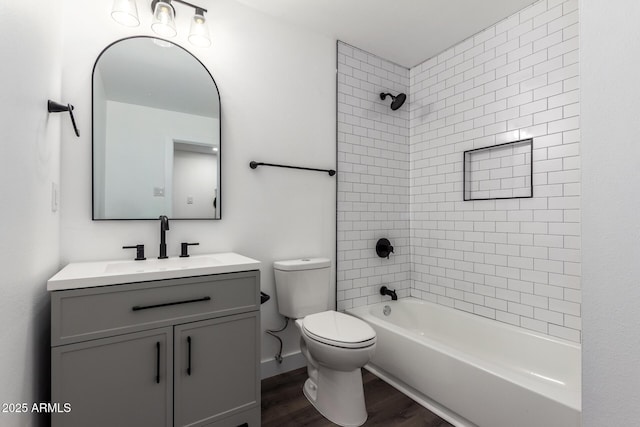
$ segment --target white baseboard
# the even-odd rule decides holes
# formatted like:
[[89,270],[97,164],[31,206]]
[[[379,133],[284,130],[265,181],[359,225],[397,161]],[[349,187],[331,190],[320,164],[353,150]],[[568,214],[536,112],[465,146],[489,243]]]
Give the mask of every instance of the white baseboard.
[[306,366],[306,360],[300,351],[292,353],[283,356],[283,361],[280,365],[275,359],[262,360],[261,364],[261,379],[267,378],[290,371]]

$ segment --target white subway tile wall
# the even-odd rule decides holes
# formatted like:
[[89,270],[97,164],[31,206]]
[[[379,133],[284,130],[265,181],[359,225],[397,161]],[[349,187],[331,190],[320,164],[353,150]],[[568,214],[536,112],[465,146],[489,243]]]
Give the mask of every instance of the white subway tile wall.
[[[380,100],[380,92],[396,94],[409,92],[409,70],[344,43],[338,41],[338,145],[337,298],[338,310],[379,302],[384,298],[378,292],[383,283],[396,290],[399,297],[408,296],[410,291],[409,198],[409,113],[408,102],[395,112],[390,109],[391,99]],[[388,259],[378,257],[375,251],[376,240],[385,237],[390,240],[395,251]]]
[[[337,301],[339,310],[382,301],[378,290],[383,283],[397,289],[400,297],[409,295],[576,342],[581,342],[580,243],[580,160],[578,32],[578,0],[542,0],[409,70],[338,41],[338,262]],[[533,198],[501,200],[463,201],[463,151],[529,138],[533,138]],[[379,92],[408,93],[407,103],[395,112],[389,108],[390,100],[380,101]],[[375,241],[383,236],[390,239],[396,251],[389,259],[380,259],[375,252]],[[521,183],[505,182],[518,187]]]
[[[578,0],[542,0],[410,70],[410,214],[411,292],[413,296],[540,332],[577,342],[581,341],[580,292],[580,180],[579,75],[578,52],[579,41]],[[533,199],[462,201],[463,176],[462,171],[463,151],[533,137]]]

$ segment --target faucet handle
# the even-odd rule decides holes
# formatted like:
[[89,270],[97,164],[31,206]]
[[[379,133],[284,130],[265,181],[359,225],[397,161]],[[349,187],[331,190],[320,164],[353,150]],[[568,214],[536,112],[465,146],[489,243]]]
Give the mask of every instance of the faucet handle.
[[126,249],[136,249],[136,256],[135,260],[138,261],[142,260],[146,260],[144,252],[144,245],[142,244],[137,244],[139,245],[129,246],[124,246],[121,248]]
[[200,243],[188,243],[185,242],[181,243],[181,253],[180,257],[187,257],[191,256],[188,254],[188,246],[200,245],[198,244]]

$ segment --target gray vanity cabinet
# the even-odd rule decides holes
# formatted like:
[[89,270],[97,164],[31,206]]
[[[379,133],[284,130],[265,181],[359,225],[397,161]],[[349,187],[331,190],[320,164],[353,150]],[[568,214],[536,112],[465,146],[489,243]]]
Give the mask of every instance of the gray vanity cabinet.
[[52,395],[62,397],[63,401],[72,403],[71,412],[55,417],[53,425],[109,427],[118,426],[172,426],[172,400],[173,378],[170,376],[173,356],[173,332],[170,327],[56,347],[52,351]]
[[260,335],[259,270],[243,272],[56,291],[52,292],[52,402],[71,403],[71,412],[52,414],[52,427],[116,426],[121,427],[167,427],[176,426],[205,427],[258,427],[260,423],[259,340]]
[[239,315],[175,326],[176,354],[174,377],[175,403],[175,427],[202,425],[221,419],[232,412],[237,412],[256,405],[260,397],[259,383],[255,380],[258,375],[255,359],[257,351],[257,339],[246,339],[256,336],[259,320],[253,312]]

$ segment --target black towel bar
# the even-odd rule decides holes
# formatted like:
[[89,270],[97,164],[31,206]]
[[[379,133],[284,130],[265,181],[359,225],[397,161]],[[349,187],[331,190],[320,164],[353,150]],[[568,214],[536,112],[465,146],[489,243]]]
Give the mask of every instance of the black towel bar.
[[321,169],[304,167],[285,165],[275,164],[260,162],[251,161],[249,165],[251,169],[255,169],[259,166],[268,166],[286,168],[304,170],[324,172],[329,174],[329,176],[334,176],[336,173],[336,171],[332,169]]

